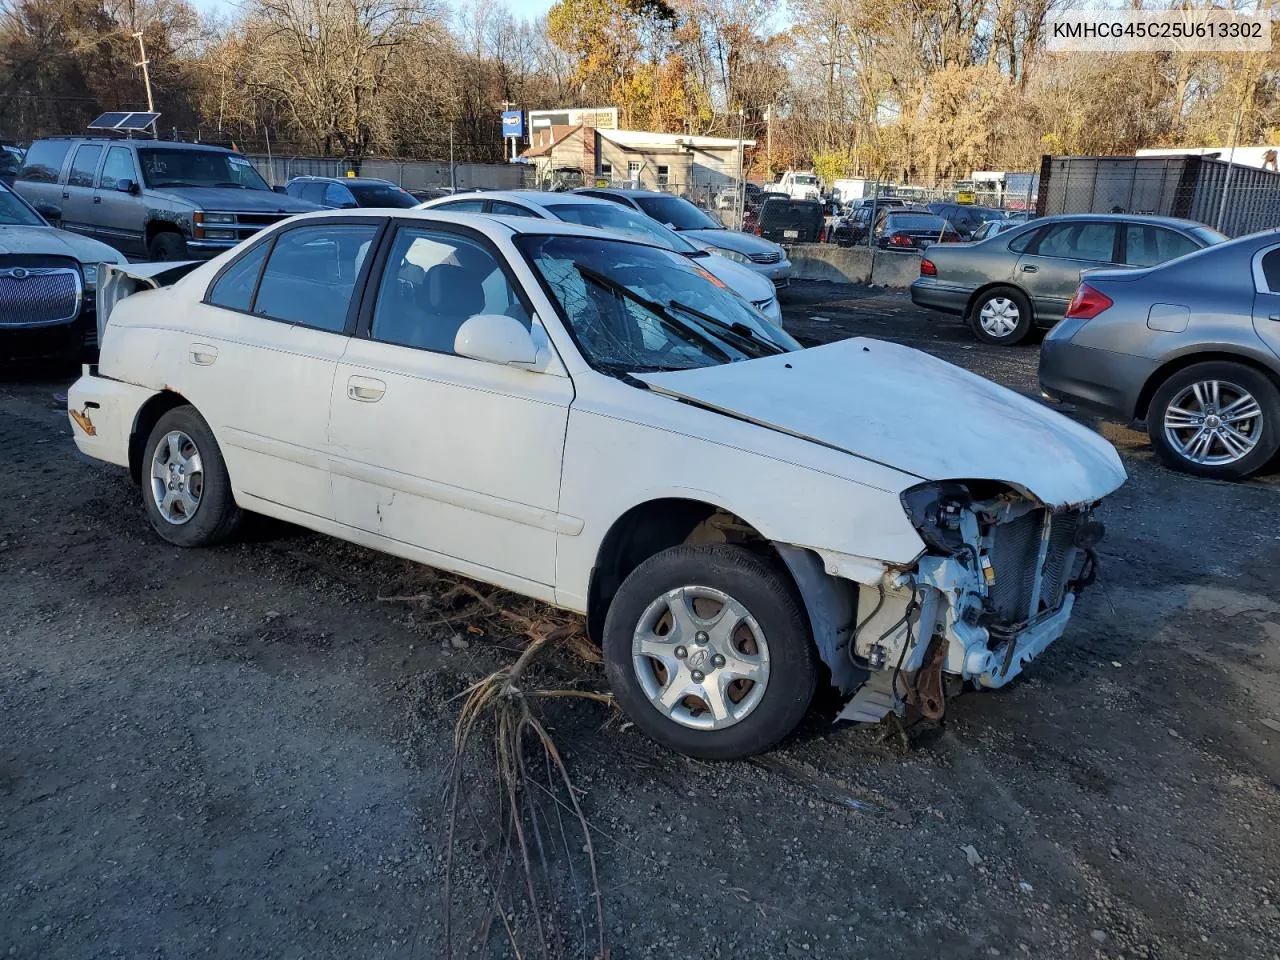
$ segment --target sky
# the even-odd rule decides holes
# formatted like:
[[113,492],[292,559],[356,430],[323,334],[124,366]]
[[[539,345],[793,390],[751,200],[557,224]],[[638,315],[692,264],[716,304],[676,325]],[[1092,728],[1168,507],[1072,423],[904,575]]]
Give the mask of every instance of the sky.
[[[516,17],[527,20],[532,19],[546,12],[555,0],[505,0],[507,6]],[[217,13],[228,17],[235,13],[236,5],[235,0],[190,0],[201,13]],[[457,4],[451,0],[445,0],[453,7]]]

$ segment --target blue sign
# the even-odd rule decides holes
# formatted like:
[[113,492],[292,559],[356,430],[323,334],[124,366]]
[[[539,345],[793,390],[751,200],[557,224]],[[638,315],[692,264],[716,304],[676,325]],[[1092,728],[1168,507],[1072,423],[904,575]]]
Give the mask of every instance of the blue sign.
[[520,111],[504,111],[502,114],[502,125],[504,138],[518,138],[523,136],[523,113]]

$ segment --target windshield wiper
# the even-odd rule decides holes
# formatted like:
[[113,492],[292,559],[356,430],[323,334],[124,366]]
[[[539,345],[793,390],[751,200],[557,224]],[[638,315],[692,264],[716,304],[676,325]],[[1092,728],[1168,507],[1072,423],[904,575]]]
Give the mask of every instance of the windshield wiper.
[[694,316],[697,320],[710,326],[719,334],[727,338],[733,338],[734,345],[745,352],[753,352],[760,356],[781,354],[787,351],[769,339],[760,335],[748,325],[739,322],[727,323],[713,316],[675,300],[671,300],[669,306]]
[[702,346],[721,358],[724,363],[732,362],[732,358],[726,353],[704,329],[681,319],[660,303],[650,300],[611,278],[575,260],[573,266],[583,278],[617,295],[634,302],[655,315],[663,325],[699,342]]

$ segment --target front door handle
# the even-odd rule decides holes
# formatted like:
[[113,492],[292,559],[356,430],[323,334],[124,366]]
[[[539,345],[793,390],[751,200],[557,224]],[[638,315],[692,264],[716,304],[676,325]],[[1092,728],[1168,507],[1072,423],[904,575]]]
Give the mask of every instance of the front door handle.
[[218,354],[217,348],[211,345],[197,343],[191,345],[190,356],[190,362],[197,365],[211,365],[216,361]]
[[101,202],[101,197],[97,196],[95,196],[93,200],[94,205],[95,204],[100,204]]
[[68,199],[70,195],[68,191],[64,190],[62,193],[62,198],[64,199]]
[[386,391],[386,386],[384,382],[375,379],[357,376],[353,376],[348,379],[347,390],[347,398],[361,402],[377,402],[383,397]]
[[1271,314],[1268,316],[1268,320],[1278,322],[1280,322],[1280,314]]
[[1021,267],[1021,271],[1028,273],[1034,273],[1038,271],[1038,267],[1036,265],[1026,264]]

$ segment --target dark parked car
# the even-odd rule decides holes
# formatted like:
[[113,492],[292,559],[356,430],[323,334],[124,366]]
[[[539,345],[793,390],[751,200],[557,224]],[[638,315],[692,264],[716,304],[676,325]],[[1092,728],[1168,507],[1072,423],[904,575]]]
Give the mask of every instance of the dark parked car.
[[69,230],[107,243],[126,254],[158,261],[207,259],[229,249],[266,226],[292,215],[321,209],[316,205],[273,192],[247,159],[235,151],[215,146],[163,141],[68,137],[37,140],[31,146],[15,182],[15,190],[48,219]]
[[962,239],[970,239],[983,224],[990,220],[1004,219],[1004,211],[998,209],[948,202],[936,202],[926,205],[929,212],[945,218],[950,221]]
[[52,227],[33,208],[8,187],[0,183],[0,355],[29,354],[78,354],[85,345],[96,340],[94,298],[100,262],[125,262],[121,253],[103,243]]
[[1264,466],[1280,449],[1280,231],[1273,230],[1208,247],[1152,268],[1090,271],[1079,286],[1063,320],[1045,338],[1038,373],[1042,390],[1052,397],[1088,406],[1122,422],[1144,420],[1155,450],[1167,465],[1196,475],[1225,479],[1242,478]]
[[1164,217],[1115,214],[1081,214],[1047,217],[1026,223],[983,241],[934,247],[921,262],[920,276],[911,286],[911,299],[915,304],[962,317],[982,342],[1014,345],[1025,341],[1036,327],[1050,327],[1061,319],[1085,270],[1107,266],[1148,267],[1225,240],[1225,236],[1197,222]]
[[907,251],[923,250],[939,242],[957,242],[960,238],[951,224],[942,217],[916,210],[891,208],[878,213],[872,231],[873,242],[881,249]]
[[754,232],[756,236],[783,245],[821,242],[825,237],[824,206],[822,201],[770,198],[762,204],[757,214]]
[[0,139],[0,183],[12,185],[19,170],[23,164],[24,152],[15,142]]
[[408,191],[419,203],[427,202],[450,195],[454,192],[449,188],[440,187],[434,188],[427,187]]
[[286,186],[286,194],[329,209],[348,209],[361,207],[410,209],[421,203],[411,193],[388,181],[371,178],[337,178],[305,176],[292,179]]

